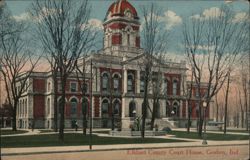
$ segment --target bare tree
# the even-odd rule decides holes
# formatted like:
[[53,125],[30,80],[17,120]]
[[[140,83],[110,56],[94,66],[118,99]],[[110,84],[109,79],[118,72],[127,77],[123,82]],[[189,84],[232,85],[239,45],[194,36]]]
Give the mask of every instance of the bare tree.
[[[162,26],[160,22],[161,9],[160,9],[156,6],[153,4],[151,4],[150,7],[142,7],[143,22],[144,24],[142,28],[142,44],[144,49],[145,55],[144,59],[143,60],[143,64],[140,64],[143,75],[142,75],[144,79],[144,95],[143,99],[142,116],[142,124],[141,137],[144,138],[145,132],[145,126],[147,110],[149,107],[148,95],[149,91],[149,87],[152,75],[152,70],[153,66],[159,64],[159,60],[156,64],[156,59],[154,58],[160,57],[161,54],[166,50],[167,44],[168,33],[166,29],[162,29]],[[155,103],[156,105],[157,101],[156,99]]]
[[228,99],[230,86],[231,78],[230,80],[231,76],[231,71],[228,71],[226,84],[226,88],[225,103],[225,109],[224,124],[224,134],[226,134],[227,128],[228,114]]
[[[163,81],[162,75],[161,68],[158,64],[158,68],[156,72],[153,72],[152,77],[150,81],[151,81],[151,85],[153,106],[152,111],[150,108],[150,110],[152,114],[151,122],[150,125],[150,129],[153,130],[154,126],[155,120],[159,115],[159,109],[160,105],[159,101],[162,95],[161,92],[161,87],[163,83],[164,79]],[[166,94],[165,96],[167,96]]]
[[[240,79],[239,86],[241,86],[239,90],[241,90],[243,93],[243,97],[244,98],[240,97],[240,102],[242,103],[240,103],[243,108],[241,117],[242,119],[242,127],[246,126],[246,130],[250,129],[248,127],[248,114],[247,116],[248,108],[248,93],[249,95],[247,86],[248,84],[248,79],[247,66],[245,62],[243,61],[245,60],[241,61],[241,65],[242,63],[240,70],[240,77],[241,77]],[[242,59],[244,59],[245,55],[244,56],[243,54]]]
[[186,84],[183,79],[183,82],[182,80],[183,95],[185,96],[187,105],[188,107],[188,113],[187,128],[187,133],[190,133],[191,122],[192,106],[192,98],[193,82],[194,84],[193,79],[193,71],[191,68],[191,77],[190,84]]
[[242,94],[241,96],[241,91],[242,90],[238,89],[239,102],[240,108],[241,118],[240,116],[241,120],[241,128],[245,127],[244,126],[244,115],[243,117],[244,113],[244,109],[242,101],[242,96],[241,98]]
[[88,91],[88,87],[87,82],[89,82],[85,80],[87,80],[86,63],[85,61],[86,57],[82,57],[82,64],[80,69],[80,65],[77,65],[77,70],[76,75],[77,73],[78,84],[80,87],[82,95],[82,110],[83,120],[82,118],[83,134],[86,135],[87,135],[87,121],[88,105],[89,103],[87,97],[86,99],[86,95]]
[[[7,17],[5,17],[8,22],[8,34],[1,34],[0,45],[0,54],[1,52],[0,60],[1,68],[0,72],[2,73],[7,94],[8,103],[10,104],[13,110],[12,121],[12,130],[15,131],[17,130],[16,121],[17,109],[20,98],[22,99],[23,93],[27,91],[31,84],[29,81],[29,79],[39,60],[41,56],[35,56],[35,55],[28,46],[29,41],[24,38],[24,34],[25,28],[24,24],[16,22],[12,20],[10,15]],[[2,30],[1,33],[5,33]]]
[[[194,78],[199,90],[199,124],[198,133],[201,137],[202,132],[203,118],[201,103],[204,100],[207,104],[205,111],[205,114],[211,100],[218,92],[223,85],[227,78],[227,76],[231,66],[235,60],[236,56],[243,51],[247,36],[247,26],[245,23],[235,22],[234,18],[235,14],[226,6],[221,6],[220,11],[213,16],[208,18],[203,16],[202,14],[193,17],[186,20],[184,24],[183,34],[184,38],[184,46],[187,57],[189,62],[194,69]],[[206,82],[208,85],[206,96],[201,94],[201,87],[200,85],[202,81]]]
[[59,77],[62,89],[62,93],[61,102],[59,108],[60,125],[59,130],[59,140],[64,141],[64,122],[65,100],[66,93],[65,88],[67,80],[69,76],[76,68],[77,60],[86,50],[92,46],[92,43],[95,37],[91,31],[91,27],[88,23],[90,12],[90,7],[87,0],[81,1],[80,5],[76,5],[76,1],[66,0],[50,0],[38,1],[33,3],[32,14],[37,23],[37,33],[41,41],[43,47],[46,52],[50,54],[51,57],[56,64],[58,68]]

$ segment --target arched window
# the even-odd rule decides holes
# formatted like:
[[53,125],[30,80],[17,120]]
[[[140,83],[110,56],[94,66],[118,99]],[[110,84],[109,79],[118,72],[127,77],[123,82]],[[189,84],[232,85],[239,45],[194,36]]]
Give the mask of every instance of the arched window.
[[47,101],[47,115],[51,114],[50,113],[50,98],[48,98]]
[[120,103],[117,99],[114,103],[114,115],[120,115]]
[[119,91],[119,87],[120,83],[119,82],[119,78],[118,74],[115,74],[113,80],[113,85],[114,91]]
[[127,45],[130,46],[130,34],[128,32],[127,37]]
[[131,74],[129,74],[127,78],[127,91],[131,93],[133,93],[133,75]]
[[131,101],[129,104],[129,117],[135,117],[136,115],[136,105],[134,101]]
[[108,117],[108,114],[109,104],[108,100],[104,99],[106,100],[103,100],[102,105],[102,111],[101,109],[102,113],[102,117]]
[[177,82],[178,84],[177,80],[174,80],[173,83],[173,95],[177,95]]
[[70,102],[71,106],[71,114],[73,115],[77,114],[77,101],[74,97],[73,100],[72,98]]
[[48,86],[47,91],[50,92],[51,90],[51,82],[48,82]]
[[104,73],[102,77],[102,90],[104,91],[108,91],[109,81],[109,75],[106,73]]

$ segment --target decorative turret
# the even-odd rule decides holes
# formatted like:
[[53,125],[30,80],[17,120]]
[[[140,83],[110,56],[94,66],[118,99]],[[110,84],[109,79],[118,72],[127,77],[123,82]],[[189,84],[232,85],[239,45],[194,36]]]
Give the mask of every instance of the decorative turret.
[[112,4],[109,8],[108,10],[103,24],[104,28],[104,48],[107,48],[113,46],[123,46],[136,48],[140,48],[140,37],[139,32],[140,24],[136,9],[126,0],[118,0]]

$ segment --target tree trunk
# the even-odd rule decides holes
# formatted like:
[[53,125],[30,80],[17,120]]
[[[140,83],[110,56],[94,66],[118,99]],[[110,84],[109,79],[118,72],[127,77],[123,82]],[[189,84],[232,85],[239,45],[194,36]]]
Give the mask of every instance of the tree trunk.
[[85,135],[86,137],[87,133],[87,118],[86,113],[88,112],[84,112],[83,115],[83,135]]
[[15,104],[14,105],[13,109],[14,107],[13,112],[13,114],[12,119],[13,117],[12,124],[12,131],[17,131],[16,120],[16,113],[17,107],[17,103]]
[[149,68],[150,67],[146,66],[145,73],[145,84],[144,95],[142,113],[142,124],[141,137],[144,138],[145,136],[145,128],[146,116],[148,104],[148,88],[149,76],[150,70],[149,72]]
[[57,132],[58,132],[58,105],[57,101],[58,95],[57,97],[58,85],[57,80],[56,76],[57,78],[57,72],[56,74],[54,70],[53,72],[53,76],[54,86],[54,131]]
[[62,104],[60,104],[60,122],[59,135],[59,139],[60,141],[64,141],[64,126],[65,128],[64,124],[65,104],[65,96],[66,98],[65,94],[66,82],[67,79],[65,75],[63,75],[61,80],[62,88]]
[[203,123],[203,117],[202,113],[201,100],[199,100],[199,115],[198,128],[198,134],[201,138],[202,136],[202,131],[203,127],[202,129]]
[[219,113],[219,107],[217,93],[215,99],[216,97],[215,101],[216,99],[216,121],[220,120],[218,119]]
[[188,121],[187,128],[187,132],[190,133],[191,117],[191,114],[192,110],[190,102],[188,102]]
[[227,114],[228,102],[229,89],[230,83],[230,72],[228,73],[227,84],[226,90],[225,103],[225,109],[224,124],[224,134],[226,134],[227,128],[227,116],[228,112]]
[[150,130],[153,130],[156,116],[157,111],[158,107],[158,102],[155,101],[157,101],[154,97],[153,104],[153,110],[152,114],[151,123],[150,122],[151,126],[150,124]]

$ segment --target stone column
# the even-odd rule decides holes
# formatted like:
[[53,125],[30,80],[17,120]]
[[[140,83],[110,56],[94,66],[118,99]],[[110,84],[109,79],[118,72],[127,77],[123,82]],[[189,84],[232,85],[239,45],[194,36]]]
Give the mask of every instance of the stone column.
[[124,73],[123,78],[123,92],[124,94],[127,93],[127,70],[124,65],[123,70]]
[[102,109],[101,111],[102,107],[101,109],[102,104],[101,100],[102,100],[100,96],[99,99],[99,117],[102,118]]
[[182,110],[183,110],[182,106],[183,108],[182,101],[180,101],[179,108],[179,113],[180,111],[179,118],[183,118]]
[[101,83],[100,72],[99,68],[96,67],[95,69],[95,73],[97,77],[95,78],[96,82],[95,83],[96,87],[95,87],[97,92],[100,92],[100,83],[101,85],[100,81]]
[[125,111],[126,113],[125,107],[126,103],[125,105],[125,98],[122,98],[122,115],[121,113],[122,118],[125,118]]
[[140,70],[137,70],[137,74],[136,79],[137,77],[136,82],[137,84],[136,87],[137,85],[137,89],[136,93],[140,93]]

